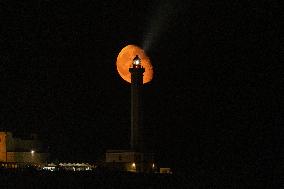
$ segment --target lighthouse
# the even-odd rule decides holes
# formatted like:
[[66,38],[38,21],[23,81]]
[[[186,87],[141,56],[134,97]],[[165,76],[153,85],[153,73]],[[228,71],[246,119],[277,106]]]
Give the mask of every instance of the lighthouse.
[[143,150],[143,135],[142,110],[142,94],[143,78],[143,74],[145,71],[141,64],[141,60],[137,54],[133,60],[132,67],[129,68],[129,72],[131,73],[131,135],[130,144],[131,148],[133,151],[142,152]]
[[106,158],[105,165],[109,167],[126,171],[140,173],[138,172],[149,173],[156,172],[157,168],[154,157],[154,153],[148,151],[145,147],[144,131],[143,122],[143,104],[142,100],[143,92],[143,79],[144,75],[151,79],[152,77],[153,71],[150,66],[149,59],[145,58],[147,56],[140,53],[143,51],[137,51],[137,53],[133,53],[131,50],[131,56],[129,56],[129,53],[123,53],[118,56],[123,61],[118,63],[118,71],[121,77],[131,84],[131,113],[130,118],[131,122],[130,143],[130,148],[126,149],[111,149],[106,151]]

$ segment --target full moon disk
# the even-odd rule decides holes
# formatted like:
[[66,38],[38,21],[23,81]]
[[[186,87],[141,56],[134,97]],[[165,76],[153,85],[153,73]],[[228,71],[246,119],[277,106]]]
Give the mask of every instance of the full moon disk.
[[117,58],[116,64],[119,75],[126,81],[130,83],[131,83],[131,75],[129,71],[129,68],[132,67],[132,62],[135,56],[137,55],[140,57],[142,66],[143,68],[144,66],[145,70],[143,77],[143,84],[147,83],[151,81],[153,77],[153,66],[152,66],[149,58],[144,51],[144,50],[137,46],[133,45],[128,45],[122,49],[118,55]]

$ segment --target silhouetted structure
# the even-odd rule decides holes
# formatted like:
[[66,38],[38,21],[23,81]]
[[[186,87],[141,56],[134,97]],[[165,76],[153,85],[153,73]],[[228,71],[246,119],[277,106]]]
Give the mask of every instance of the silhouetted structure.
[[142,118],[142,94],[143,78],[143,74],[145,70],[141,65],[141,59],[140,59],[137,54],[136,56],[133,60],[133,67],[129,68],[129,72],[131,73],[131,149],[135,151],[143,151],[143,130],[142,125],[143,127]]
[[137,55],[133,60],[132,67],[128,69],[131,74],[131,129],[130,150],[108,150],[106,153],[106,162],[108,166],[118,169],[127,171],[136,172],[156,172],[157,168],[154,162],[154,154],[145,152],[144,145],[143,134],[142,101],[143,74],[145,70],[141,65],[141,60]]

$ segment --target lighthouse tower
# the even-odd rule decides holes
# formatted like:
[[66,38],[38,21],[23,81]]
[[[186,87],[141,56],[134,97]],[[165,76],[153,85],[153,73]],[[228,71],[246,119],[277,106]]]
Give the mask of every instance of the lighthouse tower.
[[143,74],[145,70],[142,66],[142,62],[137,54],[132,61],[129,71],[131,74],[131,124],[130,145],[130,149],[124,150],[107,150],[106,155],[106,165],[112,168],[121,169],[126,171],[135,172],[142,172],[146,173],[153,172],[157,171],[157,168],[155,164],[154,158],[154,154],[146,151],[144,147],[143,131],[142,114],[142,98],[143,78]]
[[143,125],[142,120],[142,94],[143,78],[143,74],[145,70],[141,65],[141,59],[140,59],[137,54],[136,56],[133,60],[132,67],[128,69],[131,74],[131,140],[130,144],[131,148],[133,151],[142,152],[143,150],[143,134],[142,130]]

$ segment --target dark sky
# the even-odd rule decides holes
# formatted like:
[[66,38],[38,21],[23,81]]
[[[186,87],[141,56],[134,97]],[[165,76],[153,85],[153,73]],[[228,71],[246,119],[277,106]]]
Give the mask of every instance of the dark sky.
[[258,170],[271,170],[272,163],[267,163],[267,159],[271,159],[277,146],[276,127],[284,123],[277,108],[281,97],[276,83],[280,72],[275,65],[277,58],[275,50],[278,46],[277,21],[274,11],[279,9],[276,3],[267,2],[215,1],[190,1],[168,2],[167,10],[154,13],[164,4],[161,2],[149,3],[145,1],[63,1],[48,0],[23,2],[3,0],[0,4],[0,87],[0,123],[2,128],[18,132],[38,131],[50,145],[53,157],[67,161],[92,161],[101,158],[106,149],[126,147],[129,142],[130,120],[130,85],[121,79],[117,73],[115,65],[116,57],[121,49],[128,44],[142,45],[146,36],[153,31],[154,41],[148,52],[155,70],[154,80],[144,88],[144,121],[148,135],[147,139],[149,149],[155,150],[160,161],[177,169],[189,169],[196,172],[245,173],[249,172],[260,174]]

